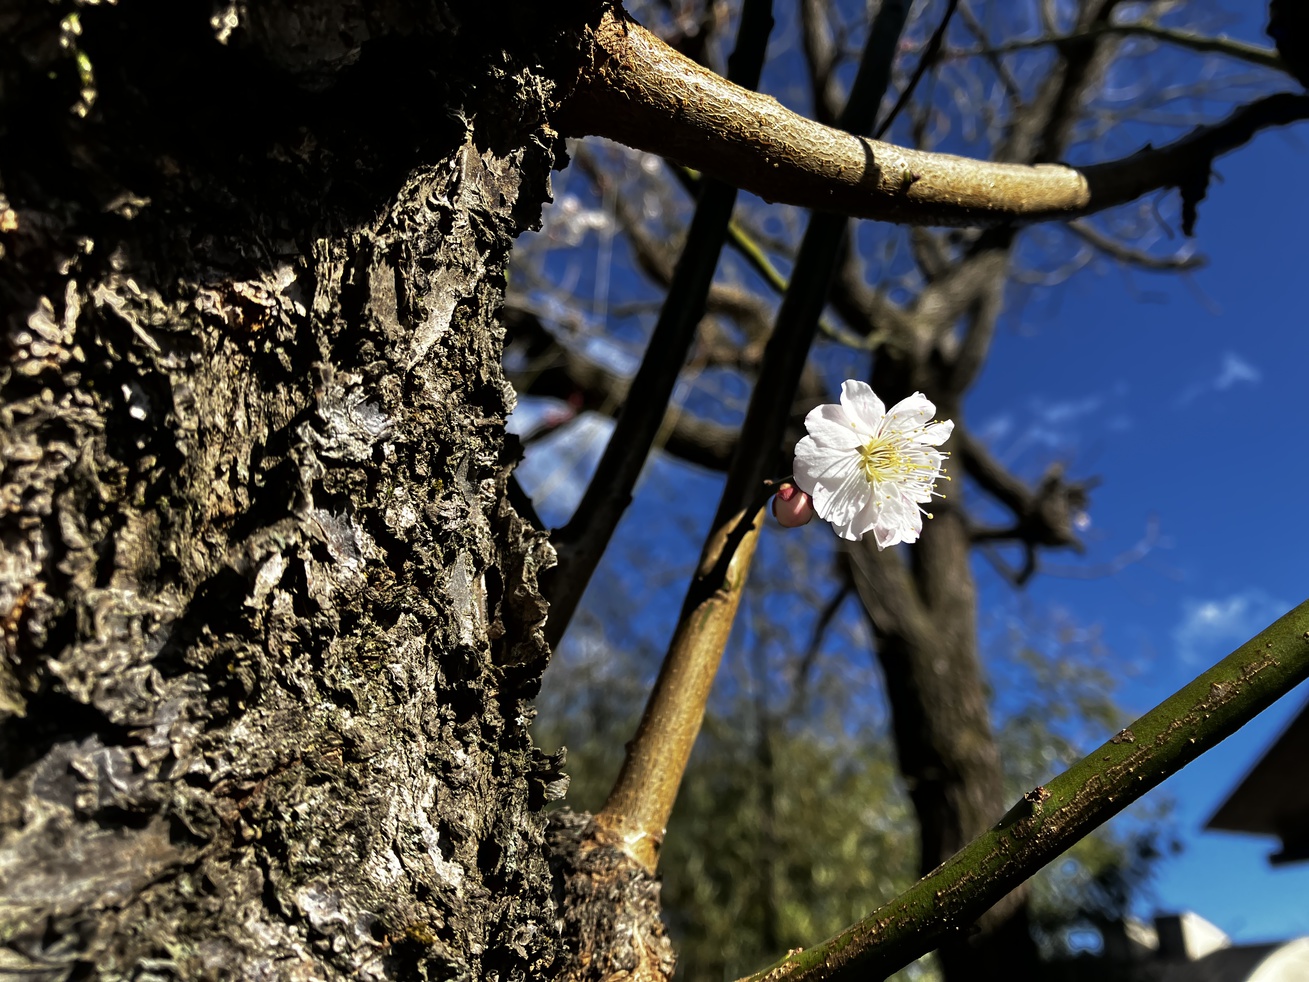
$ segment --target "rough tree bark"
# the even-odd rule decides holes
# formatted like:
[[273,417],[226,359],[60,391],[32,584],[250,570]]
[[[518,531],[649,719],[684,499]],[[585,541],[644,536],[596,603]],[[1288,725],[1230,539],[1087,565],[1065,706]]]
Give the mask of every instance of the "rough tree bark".
[[531,705],[546,658],[536,577],[552,550],[508,505],[503,422],[514,397],[501,372],[503,272],[512,237],[536,222],[563,145],[545,122],[556,79],[570,77],[583,8],[567,5],[266,0],[225,6],[173,0],[124,0],[119,4],[9,0],[0,10],[0,305],[6,359],[0,369],[0,534],[0,970],[32,978],[529,978],[548,973],[559,939],[540,805],[559,790],[559,765],[530,744]]

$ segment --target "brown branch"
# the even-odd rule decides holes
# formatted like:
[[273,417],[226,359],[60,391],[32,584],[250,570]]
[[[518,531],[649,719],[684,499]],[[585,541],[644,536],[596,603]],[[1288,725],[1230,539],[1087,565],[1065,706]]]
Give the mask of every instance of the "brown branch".
[[834,278],[828,300],[834,310],[851,329],[866,337],[884,334],[894,338],[904,338],[911,329],[913,323],[909,314],[889,297],[885,290],[871,286],[865,280],[855,250],[847,249]]
[[952,446],[955,456],[967,474],[985,491],[1014,515],[1014,523],[1003,528],[973,530],[970,538],[975,542],[1017,540],[1031,547],[1068,548],[1081,553],[1084,548],[1076,533],[1074,523],[1077,515],[1087,507],[1089,491],[1098,483],[1094,480],[1067,481],[1058,465],[1049,468],[1034,488],[1030,488],[1001,465],[964,428],[957,426]]
[[[522,345],[528,353],[528,365],[518,370],[506,369],[506,374],[518,395],[558,399],[567,402],[576,412],[591,411],[613,418],[626,401],[631,380],[608,369],[556,340],[531,311],[509,303],[501,316],[510,334],[510,346]],[[726,471],[738,436],[737,428],[699,418],[670,405],[655,446],[684,461],[714,471]],[[810,391],[795,409],[797,423],[818,400],[816,391]]]
[[1286,65],[1275,50],[1225,37],[1210,37],[1145,22],[1130,23],[1105,23],[1071,34],[1022,39],[976,49],[953,51],[947,56],[952,58],[1001,55],[1048,46],[1066,46],[1105,36],[1126,37],[1144,37],[1203,53],[1218,54],[1274,70],[1287,71]]
[[[763,519],[768,484],[817,325],[844,230],[845,220],[829,214],[811,216],[797,256],[794,273],[768,344],[719,505],[654,688],[618,778],[596,821],[625,842],[628,853],[651,870],[657,865],[660,842],[703,718],[708,695],[735,617]],[[908,12],[909,0],[886,0],[875,15],[841,124],[859,132],[870,128],[886,88],[895,49]]]
[[735,184],[769,200],[861,217],[915,224],[978,225],[1077,217],[1128,202],[1152,191],[1189,184],[1212,158],[1244,144],[1262,129],[1309,118],[1309,95],[1277,93],[1239,108],[1222,122],[1201,127],[1163,148],[1148,147],[1128,157],[1079,169],[1059,164],[1004,164],[913,150],[863,138],[802,118],[768,97],[736,87],[685,58],[630,19],[608,12],[595,32],[594,63],[561,113],[560,126],[567,135],[599,135],[676,160]]
[[[544,630],[545,642],[554,647],[562,637],[630,501],[643,466],[664,425],[666,411],[702,318],[737,196],[736,186],[711,179],[703,184],[683,247],[642,362],[629,386],[628,395],[609,440],[571,520],[554,536],[558,564],[542,578],[543,593],[551,606]],[[729,61],[729,74],[747,88],[758,83],[773,23],[772,0],[750,0],[743,8],[736,45]]]
[[947,8],[939,24],[925,45],[909,81],[890,111],[874,132],[874,137],[880,139],[890,128],[896,118],[908,103],[927,70],[938,60],[946,32],[958,6],[960,0],[947,0]]
[[[780,295],[785,293],[789,287],[789,281],[773,264],[766,254],[759,234],[753,230],[747,230],[743,224],[734,220],[729,226],[728,241],[770,288]],[[886,330],[874,328],[868,314],[847,306],[843,311],[833,299],[833,305],[852,330],[848,330],[821,316],[818,325],[820,331],[831,339],[847,347],[859,350],[873,350],[878,347],[886,334]],[[899,310],[884,294],[867,291],[868,295],[868,310],[873,310],[873,303],[878,305],[876,309],[885,312]],[[674,171],[681,179],[689,173],[685,168],[675,166]],[[845,249],[846,262],[854,259],[851,250]]]
[[837,60],[837,51],[827,17],[830,7],[824,0],[802,0],[800,7],[801,37],[814,105],[815,116],[819,122],[826,124],[834,123],[838,114],[839,98],[833,78]]
[[[975,271],[974,278],[969,284],[972,288],[970,302],[965,310],[967,318],[962,337],[956,350],[949,354],[948,384],[955,392],[964,392],[975,380],[983,366],[1002,311],[1014,233],[1011,227],[985,230],[975,245],[975,251],[961,264],[961,268],[970,268]],[[949,277],[942,277],[944,283]]]
[[1144,270],[1166,272],[1191,271],[1204,267],[1208,261],[1204,256],[1195,254],[1164,256],[1155,256],[1144,250],[1133,247],[1100,231],[1086,221],[1078,220],[1067,224],[1067,228],[1088,245],[1112,259]]
[[[1021,86],[1001,57],[989,50],[981,52],[988,62],[1012,103],[1022,105]],[[966,3],[960,10],[961,18],[969,31],[979,43],[984,45],[986,40],[985,28]]]

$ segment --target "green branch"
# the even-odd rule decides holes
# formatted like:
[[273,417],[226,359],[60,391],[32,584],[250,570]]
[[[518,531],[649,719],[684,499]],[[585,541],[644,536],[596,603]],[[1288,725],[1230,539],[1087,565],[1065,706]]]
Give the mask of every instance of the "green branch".
[[749,982],[884,978],[939,945],[946,936],[963,931],[988,908],[1062,852],[1191,761],[1226,738],[1309,675],[1309,604],[1307,600],[1054,780],[1029,792],[994,826],[908,890],[825,943],[791,954],[749,978]]

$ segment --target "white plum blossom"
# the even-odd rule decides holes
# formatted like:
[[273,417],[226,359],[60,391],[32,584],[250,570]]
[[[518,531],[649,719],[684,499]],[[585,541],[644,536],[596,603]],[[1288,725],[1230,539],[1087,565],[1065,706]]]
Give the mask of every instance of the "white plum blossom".
[[880,550],[899,542],[915,543],[922,529],[922,515],[932,516],[920,506],[930,502],[947,453],[937,449],[953,433],[953,421],[930,422],[936,406],[921,393],[914,393],[888,410],[866,383],[850,379],[843,384],[839,404],[820,404],[804,420],[808,433],[795,447],[794,482],[809,495],[819,516],[832,524],[840,537],[856,541],[871,530]]

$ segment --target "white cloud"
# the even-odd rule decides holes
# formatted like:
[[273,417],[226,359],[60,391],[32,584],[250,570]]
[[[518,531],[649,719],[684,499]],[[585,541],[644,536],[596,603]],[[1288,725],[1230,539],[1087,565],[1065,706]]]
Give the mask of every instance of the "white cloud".
[[1038,398],[1033,400],[1032,407],[1034,415],[1043,423],[1050,426],[1070,422],[1099,410],[1104,402],[1104,396],[1093,395],[1074,400],[1063,400],[1047,403]]
[[1258,385],[1262,380],[1262,374],[1259,369],[1234,352],[1228,351],[1223,354],[1221,364],[1216,375],[1206,382],[1195,382],[1185,388],[1175,402],[1175,408],[1180,409],[1188,406],[1201,396],[1209,392],[1225,392],[1240,384]]
[[1219,374],[1213,383],[1214,390],[1225,391],[1241,381],[1257,385],[1263,378],[1260,371],[1248,362],[1231,352],[1225,352],[1223,358],[1223,363]]
[[1188,599],[1183,602],[1183,616],[1172,633],[1178,656],[1189,665],[1216,661],[1247,640],[1294,605],[1272,597],[1258,588],[1249,588],[1223,597],[1208,599]]
[[1004,414],[988,419],[978,433],[1004,463],[1012,465],[1025,453],[1035,449],[1045,454],[1071,452],[1087,438],[1101,438],[1106,431],[1119,432],[1131,428],[1133,422],[1124,409],[1128,388],[1121,380],[1109,388],[1072,398],[1050,400],[1037,395],[1028,401],[1025,411],[1018,414]]
[[985,420],[977,429],[977,436],[984,442],[988,444],[994,444],[1003,439],[1012,431],[1014,420],[1010,414],[1002,414]]

